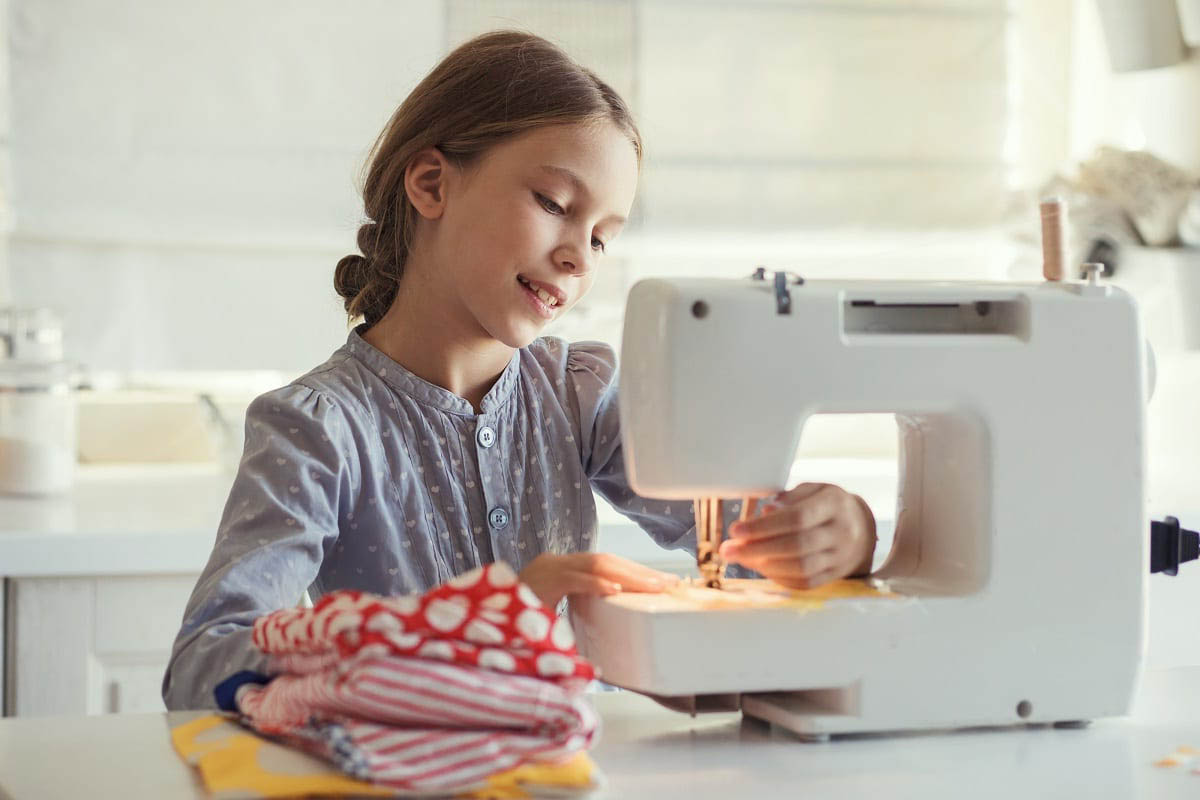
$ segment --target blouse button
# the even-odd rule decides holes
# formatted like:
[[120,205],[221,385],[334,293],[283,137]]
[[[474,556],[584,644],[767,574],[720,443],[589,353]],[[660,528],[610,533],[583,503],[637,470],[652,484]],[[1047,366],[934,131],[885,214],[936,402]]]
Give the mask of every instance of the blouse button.
[[494,529],[502,529],[509,523],[509,513],[504,507],[494,507],[489,514],[489,522]]
[[488,426],[483,426],[477,430],[477,440],[482,447],[489,448],[495,444],[496,438],[496,434],[494,429]]

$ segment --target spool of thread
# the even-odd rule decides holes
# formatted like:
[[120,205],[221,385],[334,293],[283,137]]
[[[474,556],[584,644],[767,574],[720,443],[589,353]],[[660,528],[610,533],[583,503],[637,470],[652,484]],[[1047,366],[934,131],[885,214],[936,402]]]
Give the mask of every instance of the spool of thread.
[[1062,281],[1065,277],[1065,265],[1067,260],[1065,231],[1066,207],[1065,201],[1057,197],[1044,199],[1040,204],[1043,260],[1043,275],[1046,281]]

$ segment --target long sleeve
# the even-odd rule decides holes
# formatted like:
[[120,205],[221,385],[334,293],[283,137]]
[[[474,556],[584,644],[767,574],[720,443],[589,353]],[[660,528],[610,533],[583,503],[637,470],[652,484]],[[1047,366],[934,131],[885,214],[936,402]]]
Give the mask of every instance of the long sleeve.
[[[580,416],[584,469],[594,490],[625,516],[635,522],[665,549],[682,549],[694,553],[697,547],[693,503],[689,501],[665,501],[639,496],[629,485],[622,446],[618,405],[617,365],[614,351],[609,345],[595,342],[585,342],[572,345],[567,367],[575,390]],[[725,529],[740,516],[742,499],[733,497],[725,502]],[[756,572],[738,565],[729,565],[725,573],[731,577],[759,577]]]
[[214,707],[213,686],[240,670],[265,672],[265,660],[250,643],[251,623],[262,614],[296,604],[317,575],[322,560],[339,537],[339,509],[352,500],[359,478],[350,428],[336,402],[303,385],[294,384],[258,397],[247,410],[245,450],[223,514],[212,553],[188,603],[163,682],[163,698],[169,710]]
[[640,496],[629,487],[621,441],[618,407],[616,355],[610,345],[594,342],[572,344],[567,363],[567,370],[578,403],[584,470],[594,490],[622,514],[636,523],[663,548],[696,550],[692,502],[657,500]]

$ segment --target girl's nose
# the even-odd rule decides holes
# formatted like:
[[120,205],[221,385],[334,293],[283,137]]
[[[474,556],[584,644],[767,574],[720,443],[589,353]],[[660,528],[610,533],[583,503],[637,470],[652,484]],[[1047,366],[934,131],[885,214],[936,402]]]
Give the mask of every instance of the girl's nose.
[[590,252],[572,244],[563,244],[557,248],[554,257],[557,264],[567,272],[577,275],[584,275],[592,270],[592,258]]

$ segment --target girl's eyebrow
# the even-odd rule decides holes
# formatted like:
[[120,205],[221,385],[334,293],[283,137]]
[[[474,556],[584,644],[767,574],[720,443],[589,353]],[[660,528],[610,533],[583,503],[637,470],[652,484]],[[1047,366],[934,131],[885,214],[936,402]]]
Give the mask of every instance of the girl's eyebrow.
[[[591,195],[587,187],[578,174],[568,168],[554,165],[541,165],[540,169],[545,172],[555,175],[564,179],[571,183],[575,190],[582,194]],[[625,217],[613,214],[603,220],[607,221],[611,220],[623,225],[626,221]]]

